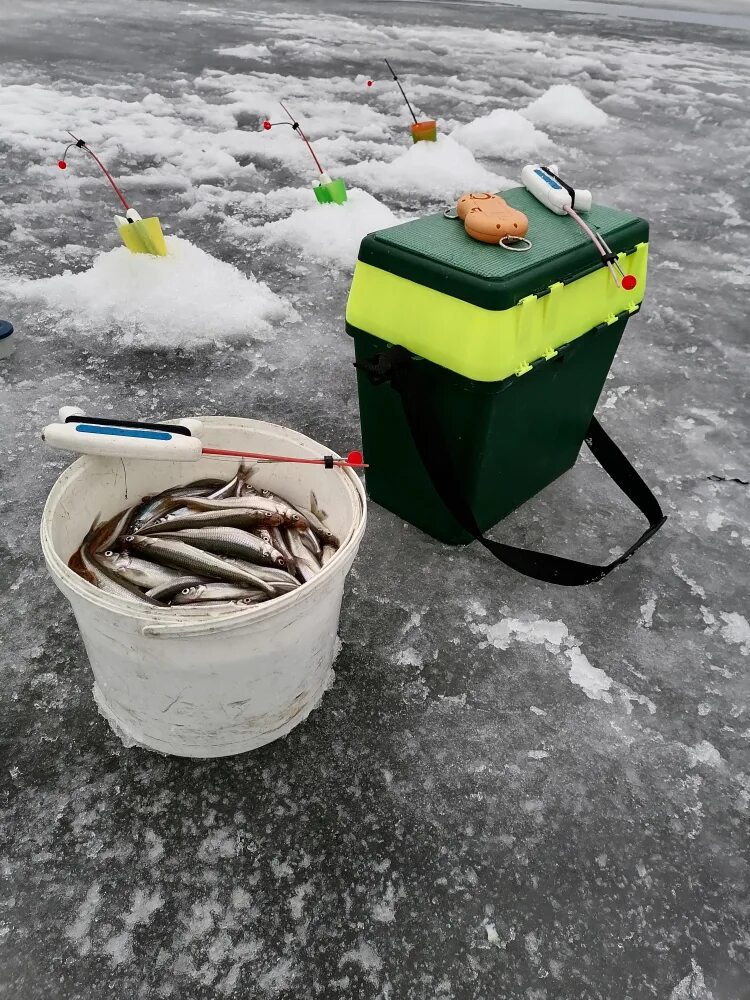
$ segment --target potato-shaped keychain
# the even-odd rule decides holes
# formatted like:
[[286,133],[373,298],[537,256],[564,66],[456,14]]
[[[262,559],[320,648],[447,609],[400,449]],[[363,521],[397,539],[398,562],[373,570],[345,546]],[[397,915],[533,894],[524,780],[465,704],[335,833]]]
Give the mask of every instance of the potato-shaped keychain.
[[464,221],[465,229],[468,235],[477,240],[492,244],[500,244],[509,248],[503,241],[509,238],[523,240],[528,230],[528,220],[525,214],[513,208],[498,195],[485,192],[464,194],[457,202],[456,211],[457,216]]

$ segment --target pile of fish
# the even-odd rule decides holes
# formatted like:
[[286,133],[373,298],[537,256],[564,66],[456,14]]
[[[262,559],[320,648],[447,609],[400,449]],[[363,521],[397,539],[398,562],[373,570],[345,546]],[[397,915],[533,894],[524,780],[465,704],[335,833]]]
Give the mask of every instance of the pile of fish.
[[243,466],[231,481],[204,479],[150,496],[102,524],[97,517],[80,547],[69,560],[69,567],[93,585],[110,594],[158,607],[179,608],[182,613],[207,613],[236,609],[273,599],[299,587],[316,576],[335,553],[340,543],[327,526],[312,492],[308,511],[269,491],[256,489],[250,483],[250,471]]

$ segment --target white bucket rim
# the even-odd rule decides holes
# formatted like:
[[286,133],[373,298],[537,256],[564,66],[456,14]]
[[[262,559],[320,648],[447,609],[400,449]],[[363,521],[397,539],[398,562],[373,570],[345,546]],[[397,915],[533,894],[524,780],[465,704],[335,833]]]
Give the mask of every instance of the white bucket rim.
[[[93,457],[84,455],[77,459],[61,473],[51,489],[44,507],[40,530],[41,547],[45,558],[56,580],[60,580],[77,596],[107,611],[142,622],[142,634],[154,637],[189,638],[209,632],[224,631],[242,627],[249,622],[258,622],[272,616],[320,589],[337,573],[338,566],[359,543],[366,527],[366,494],[362,482],[352,468],[337,466],[329,473],[343,477],[353,495],[359,502],[352,526],[335,554],[315,577],[296,590],[278,596],[267,602],[198,619],[192,615],[181,616],[178,609],[163,609],[129,602],[94,587],[69,568],[55,550],[47,525],[51,520],[50,513],[71,480]],[[334,458],[342,457],[311,438],[280,424],[248,418],[212,416],[198,416],[205,426],[233,424],[250,431],[255,427],[259,431],[280,430],[288,440],[310,450],[317,458],[332,454]],[[169,620],[165,619],[163,611],[169,611]]]

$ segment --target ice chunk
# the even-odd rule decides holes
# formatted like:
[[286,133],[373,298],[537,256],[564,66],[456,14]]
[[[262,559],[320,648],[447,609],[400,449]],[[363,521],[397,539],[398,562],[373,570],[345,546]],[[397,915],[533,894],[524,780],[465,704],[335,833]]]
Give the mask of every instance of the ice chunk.
[[64,313],[70,328],[91,333],[92,328],[115,328],[122,343],[172,346],[242,337],[270,339],[272,321],[299,319],[293,307],[264,284],[230,264],[217,259],[186,240],[176,237],[166,237],[168,257],[132,253],[123,246],[100,255],[89,270],[34,280],[21,280],[9,284],[6,290],[22,299],[41,302],[57,314]]
[[581,651],[579,647],[575,646],[565,651],[570,661],[569,678],[573,683],[582,688],[587,697],[593,700],[599,700],[612,703],[612,696],[609,692],[612,685],[612,680],[604,671],[599,668],[592,666],[588,659]]
[[537,125],[548,127],[554,131],[573,130],[589,130],[603,127],[608,123],[609,117],[605,112],[595,106],[579,87],[571,84],[558,84],[553,86],[519,113]]
[[548,135],[535,127],[532,122],[517,111],[506,109],[495,109],[487,115],[460,126],[451,133],[451,137],[477,154],[512,159],[533,159],[540,153],[550,148],[552,144]]
[[270,51],[267,45],[263,44],[255,44],[250,43],[240,46],[220,48],[216,50],[220,55],[231,56],[243,59],[265,59],[270,57]]
[[268,222],[259,229],[262,244],[269,246],[291,246],[302,256],[309,256],[321,261],[333,263],[342,267],[353,268],[362,238],[369,232],[395,225],[400,221],[389,208],[365,191],[358,189],[349,189],[347,202],[342,205],[316,203],[312,191],[309,192],[310,206],[296,210],[286,217]]
[[452,199],[470,190],[496,190],[514,185],[512,181],[492,173],[478,163],[470,150],[450,136],[439,135],[436,142],[419,142],[411,146],[400,156],[390,162],[370,159],[347,168],[346,177],[361,182],[376,191],[414,193],[440,198]]

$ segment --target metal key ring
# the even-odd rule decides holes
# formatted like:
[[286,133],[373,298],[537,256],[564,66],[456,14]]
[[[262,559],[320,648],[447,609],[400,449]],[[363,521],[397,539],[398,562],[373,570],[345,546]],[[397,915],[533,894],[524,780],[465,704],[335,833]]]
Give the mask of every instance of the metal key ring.
[[454,219],[459,218],[455,207],[451,207],[445,209],[443,213],[444,217],[448,219]]
[[[524,252],[529,251],[532,247],[531,241],[526,238],[520,237],[506,236],[499,241],[499,245],[504,249],[516,252]],[[511,245],[504,240],[512,241],[513,244],[525,244],[521,246],[517,245]]]

